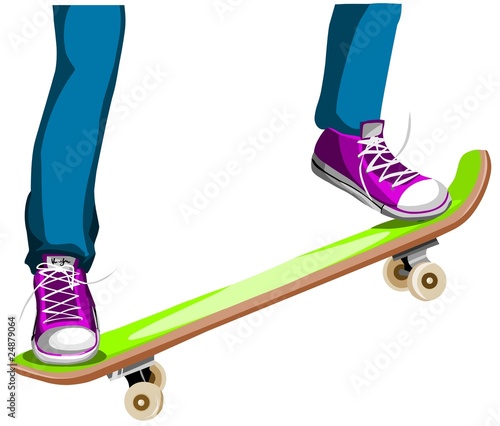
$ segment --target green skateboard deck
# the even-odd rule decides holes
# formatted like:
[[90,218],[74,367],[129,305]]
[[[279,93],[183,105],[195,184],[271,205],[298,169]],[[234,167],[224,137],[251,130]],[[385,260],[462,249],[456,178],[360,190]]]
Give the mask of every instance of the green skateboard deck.
[[[85,382],[110,374],[140,363],[158,353],[204,332],[262,308],[268,306],[383,259],[400,254],[399,267],[392,272],[397,275],[395,282],[404,287],[408,285],[414,265],[401,272],[411,255],[439,236],[459,226],[469,218],[479,203],[486,189],[490,172],[490,160],[487,151],[472,151],[462,156],[455,179],[449,188],[452,204],[444,214],[432,220],[417,222],[390,220],[352,236],[300,256],[255,276],[188,301],[132,323],[102,334],[98,353],[92,360],[74,365],[47,365],[38,360],[30,350],[16,357],[13,364],[17,373],[43,381],[60,384],[73,384]],[[425,274],[423,285],[429,287],[436,283]]]

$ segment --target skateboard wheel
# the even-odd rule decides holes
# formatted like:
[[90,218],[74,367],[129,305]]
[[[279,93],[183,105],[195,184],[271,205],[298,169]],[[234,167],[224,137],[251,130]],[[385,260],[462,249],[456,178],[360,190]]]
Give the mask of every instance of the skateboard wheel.
[[442,268],[437,264],[429,262],[424,262],[415,266],[410,272],[408,277],[409,289],[413,296],[424,301],[429,301],[437,298],[444,292],[446,285],[446,276]]
[[125,406],[128,413],[134,418],[142,421],[151,419],[158,415],[162,408],[163,404],[163,395],[161,389],[153,383],[145,382],[138,382],[128,389],[125,396]]
[[389,258],[385,263],[383,268],[383,272],[384,278],[387,284],[393,289],[399,291],[404,291],[408,290],[408,275],[400,274],[404,269],[404,264],[401,259],[395,260],[393,258]]
[[166,374],[164,369],[161,365],[161,364],[156,361],[149,367],[150,369],[151,375],[149,381],[151,383],[157,386],[162,390],[164,389],[166,382]]

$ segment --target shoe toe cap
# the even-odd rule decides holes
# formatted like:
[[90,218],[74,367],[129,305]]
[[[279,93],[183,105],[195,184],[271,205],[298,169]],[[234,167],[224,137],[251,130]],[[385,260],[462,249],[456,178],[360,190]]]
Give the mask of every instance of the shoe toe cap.
[[449,194],[447,188],[441,183],[433,179],[424,179],[408,187],[402,195],[398,203],[398,209],[413,213],[432,212],[443,208],[447,209],[447,201],[449,198]]
[[98,337],[95,332],[84,327],[61,327],[59,328],[54,328],[47,331],[40,337],[38,344],[43,350],[49,353],[59,354],[84,352],[96,346]]

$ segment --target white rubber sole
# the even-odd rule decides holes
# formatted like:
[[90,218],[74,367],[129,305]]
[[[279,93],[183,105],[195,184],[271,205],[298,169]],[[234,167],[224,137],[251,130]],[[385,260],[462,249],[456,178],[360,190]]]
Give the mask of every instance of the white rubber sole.
[[321,160],[314,154],[311,163],[312,172],[323,180],[348,193],[364,204],[384,215],[388,217],[396,219],[416,221],[423,220],[428,220],[437,217],[447,210],[451,203],[451,199],[448,195],[448,200],[438,209],[418,214],[407,212],[392,208],[368,197],[362,188],[352,181],[336,171]]

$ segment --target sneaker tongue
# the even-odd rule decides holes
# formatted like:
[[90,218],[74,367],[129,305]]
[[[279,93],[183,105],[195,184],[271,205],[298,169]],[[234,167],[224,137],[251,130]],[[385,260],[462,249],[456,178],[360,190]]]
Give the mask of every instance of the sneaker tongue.
[[[374,166],[383,166],[371,172],[380,177],[382,174],[387,175],[394,175],[386,179],[388,182],[393,183],[398,179],[398,175],[407,171],[412,171],[398,160],[394,162],[395,158],[391,152],[387,150],[382,153],[379,150],[381,146],[387,147],[383,140],[378,142],[378,149],[365,153],[365,161],[370,164],[374,158]],[[384,120],[371,120],[361,123],[361,139],[368,139],[372,137],[378,137],[383,138]],[[416,172],[414,178],[419,174]]]
[[76,266],[75,264],[76,262],[76,258],[69,256],[52,256],[48,255],[50,256],[46,256],[46,263],[50,265],[63,266],[69,265]]
[[383,120],[371,120],[373,121],[362,122],[361,125],[361,138],[363,139],[367,139],[371,137],[377,137],[382,135],[383,134],[384,122]]

